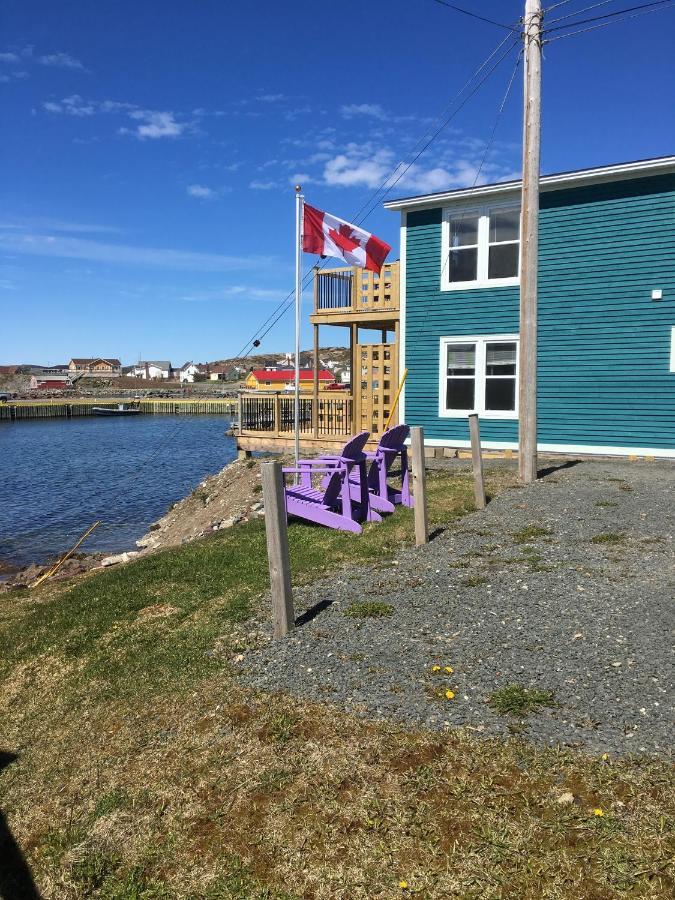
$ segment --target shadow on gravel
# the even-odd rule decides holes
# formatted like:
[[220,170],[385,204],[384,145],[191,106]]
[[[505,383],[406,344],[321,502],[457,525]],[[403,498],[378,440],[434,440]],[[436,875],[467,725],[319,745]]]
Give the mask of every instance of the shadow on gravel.
[[[29,867],[9,827],[4,813],[0,809],[0,896],[6,900],[40,900],[40,895],[35,884]],[[0,751],[0,771],[18,759],[16,754],[5,751]]]
[[567,460],[569,461],[538,470],[538,477],[543,478],[558,471],[575,467],[582,461],[579,460]]
[[300,627],[307,624],[331,606],[334,600],[324,599],[307,610],[295,619],[295,627]]
[[433,541],[435,539],[439,537],[446,532],[447,528],[444,526],[439,526],[432,531],[429,535],[429,541]]

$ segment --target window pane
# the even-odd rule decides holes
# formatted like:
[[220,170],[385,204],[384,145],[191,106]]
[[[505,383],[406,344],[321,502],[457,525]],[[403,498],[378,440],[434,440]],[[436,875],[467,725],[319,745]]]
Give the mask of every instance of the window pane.
[[485,407],[487,411],[515,411],[516,378],[487,378],[485,385]]
[[468,378],[448,378],[447,382],[446,401],[447,408],[453,410],[470,410],[474,408],[474,379]]
[[451,219],[450,228],[450,245],[452,248],[470,245],[476,245],[478,242],[478,215],[466,215]]
[[499,375],[516,375],[516,343],[488,343],[486,346],[486,373],[488,376]]
[[466,344],[456,344],[447,346],[447,375],[473,376],[475,373],[475,365],[476,349],[475,344],[468,343]]
[[452,250],[449,255],[449,282],[475,281],[477,278],[477,248],[472,249]]
[[520,212],[517,208],[511,210],[493,211],[490,216],[490,233],[489,242],[495,242],[519,240]]
[[519,245],[517,242],[516,244],[490,245],[489,252],[488,279],[513,277],[518,275]]

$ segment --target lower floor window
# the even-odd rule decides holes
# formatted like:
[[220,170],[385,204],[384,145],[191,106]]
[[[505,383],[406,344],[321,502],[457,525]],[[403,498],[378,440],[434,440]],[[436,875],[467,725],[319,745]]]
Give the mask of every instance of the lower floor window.
[[439,413],[443,416],[465,416],[472,412],[495,418],[514,418],[517,412],[518,335],[488,335],[477,337],[473,336],[447,337],[440,339],[440,396]]

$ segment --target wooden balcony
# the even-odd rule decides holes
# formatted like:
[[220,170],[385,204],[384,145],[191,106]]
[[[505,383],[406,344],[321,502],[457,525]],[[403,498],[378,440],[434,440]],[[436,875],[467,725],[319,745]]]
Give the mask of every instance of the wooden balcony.
[[[240,393],[239,404],[240,418],[236,436],[238,449],[246,452],[267,450],[281,452],[293,449],[295,436],[294,425],[294,392],[260,392]],[[304,452],[335,449],[342,446],[350,435],[354,433],[354,408],[352,395],[345,391],[321,391],[317,397],[304,395],[300,396],[300,442]]]
[[379,327],[387,326],[391,328],[399,318],[400,306],[400,263],[396,261],[385,265],[379,274],[362,269],[358,267],[316,270],[314,282],[314,312],[310,318],[313,325],[347,325],[358,324],[364,327],[371,323]]

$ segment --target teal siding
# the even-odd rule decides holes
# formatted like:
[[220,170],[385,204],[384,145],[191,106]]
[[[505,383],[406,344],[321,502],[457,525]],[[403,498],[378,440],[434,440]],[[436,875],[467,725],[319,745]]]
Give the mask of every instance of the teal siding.
[[[540,224],[538,390],[540,443],[666,448],[675,448],[675,373],[669,373],[671,327],[675,325],[675,176],[661,176],[542,194]],[[438,417],[439,338],[450,335],[518,332],[518,287],[512,287],[440,292],[441,209],[408,213],[406,257],[406,363],[409,373],[406,389],[406,421],[424,426],[426,437],[449,441],[469,439],[466,420]],[[517,421],[483,420],[480,434],[485,441],[517,441]],[[663,301],[651,301],[653,288],[663,289]]]

